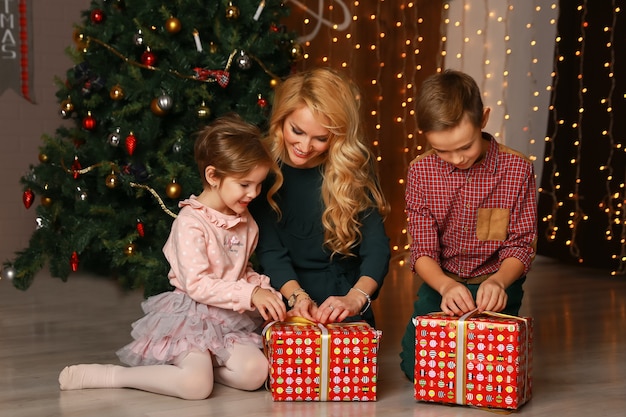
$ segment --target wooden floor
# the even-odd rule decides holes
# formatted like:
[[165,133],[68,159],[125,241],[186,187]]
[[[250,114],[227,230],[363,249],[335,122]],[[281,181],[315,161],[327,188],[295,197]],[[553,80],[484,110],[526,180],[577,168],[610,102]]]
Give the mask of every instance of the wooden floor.
[[[420,403],[413,399],[413,386],[399,371],[399,341],[408,318],[417,284],[404,268],[392,268],[379,300],[375,304],[379,329],[383,331],[379,368],[378,401],[370,403],[274,403],[267,391],[242,392],[218,385],[209,400],[187,401],[129,389],[88,390],[59,392],[57,380],[58,372],[68,363],[117,363],[114,351],[129,341],[130,323],[140,316],[140,293],[124,293],[113,283],[105,279],[78,274],[72,275],[66,284],[41,272],[29,291],[23,292],[14,289],[9,282],[0,281],[0,417],[73,416],[79,417],[198,416],[339,416],[343,417],[396,416],[444,417],[486,416],[491,412],[467,407]],[[578,417],[623,416],[626,411],[626,277],[609,277],[606,272],[565,266],[546,258],[538,258],[526,283],[526,296],[521,313],[535,318],[534,346],[533,399],[516,413],[525,416],[559,416]]]

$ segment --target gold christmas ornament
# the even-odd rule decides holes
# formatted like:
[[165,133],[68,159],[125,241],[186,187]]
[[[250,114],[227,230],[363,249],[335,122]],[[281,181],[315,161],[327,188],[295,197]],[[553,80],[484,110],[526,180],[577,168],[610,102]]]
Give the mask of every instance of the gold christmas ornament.
[[150,108],[153,113],[154,114],[158,116],[164,116],[167,112],[168,111],[164,109],[159,106],[159,102],[158,98],[155,98],[151,101]]
[[39,161],[42,163],[47,163],[49,159],[47,154],[41,153],[38,156]]
[[113,173],[112,173],[108,175],[105,180],[105,184],[108,188],[113,189],[118,186],[119,181],[118,176]]
[[67,113],[72,113],[74,110],[74,105],[72,102],[70,97],[68,97],[68,98],[62,101],[61,104],[61,110]]
[[270,81],[270,87],[273,89],[279,85],[280,84],[280,80],[276,78],[272,78]]
[[166,190],[166,194],[169,198],[174,199],[178,198],[181,194],[182,188],[174,179],[170,184],[167,185]]
[[42,196],[40,201],[41,205],[45,207],[49,207],[52,203],[52,199],[50,197],[46,196]]
[[290,52],[290,56],[293,61],[298,61],[302,59],[304,55],[304,51],[302,45],[298,44],[300,43],[292,43],[291,45]]
[[77,30],[74,31],[73,36],[73,40],[76,46],[77,50],[85,52],[87,48],[88,44],[88,42],[84,34],[77,29]]
[[229,2],[229,6],[226,9],[226,18],[231,20],[238,19],[240,15],[240,11],[239,8],[233,5],[232,2]]
[[205,102],[201,102],[203,103],[197,108],[197,117],[201,119],[206,119],[206,118],[210,117],[211,113],[210,107],[206,106]]
[[125,94],[123,89],[118,83],[111,88],[110,93],[110,98],[113,100],[117,101],[123,99]]
[[165,25],[165,30],[169,33],[174,34],[178,33],[181,29],[181,22],[178,18],[172,17],[171,17],[166,20]]
[[124,254],[127,256],[131,256],[135,253],[136,249],[136,247],[134,243],[129,243],[124,249]]

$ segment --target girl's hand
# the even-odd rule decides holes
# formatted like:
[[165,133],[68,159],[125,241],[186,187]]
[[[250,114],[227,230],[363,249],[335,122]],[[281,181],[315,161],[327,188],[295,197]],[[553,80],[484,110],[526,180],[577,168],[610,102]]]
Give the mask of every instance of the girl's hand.
[[257,308],[264,320],[268,321],[269,320],[281,321],[285,319],[286,315],[286,308],[281,298],[277,297],[275,293],[267,289],[256,287],[252,294],[252,305]]

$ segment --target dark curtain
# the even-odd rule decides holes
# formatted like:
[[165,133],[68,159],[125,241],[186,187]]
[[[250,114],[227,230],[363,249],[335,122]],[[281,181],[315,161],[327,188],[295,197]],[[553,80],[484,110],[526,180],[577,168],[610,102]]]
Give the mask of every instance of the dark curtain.
[[538,253],[568,262],[595,267],[606,268],[617,274],[624,274],[626,228],[624,224],[625,182],[626,159],[625,155],[626,115],[626,15],[626,1],[579,1],[561,0],[557,40],[555,51],[554,78],[543,173],[539,198],[539,230]]

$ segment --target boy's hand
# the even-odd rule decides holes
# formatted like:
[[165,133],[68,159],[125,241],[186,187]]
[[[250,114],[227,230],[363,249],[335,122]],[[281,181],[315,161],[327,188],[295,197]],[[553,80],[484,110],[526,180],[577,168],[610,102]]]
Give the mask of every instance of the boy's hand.
[[494,279],[489,278],[480,285],[477,292],[476,302],[479,312],[488,311],[498,312],[504,310],[507,304],[508,298],[504,285]]
[[257,308],[264,320],[274,320],[283,321],[286,316],[286,308],[281,298],[271,291],[260,287],[257,287],[253,292],[251,301],[253,306]]
[[476,308],[471,292],[462,284],[451,279],[441,290],[442,301],[440,306],[442,311],[446,314],[453,316],[460,316]]

